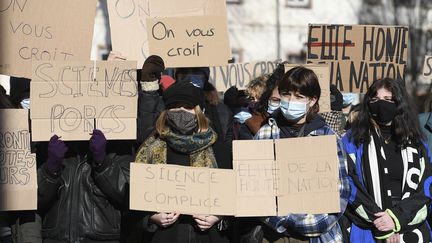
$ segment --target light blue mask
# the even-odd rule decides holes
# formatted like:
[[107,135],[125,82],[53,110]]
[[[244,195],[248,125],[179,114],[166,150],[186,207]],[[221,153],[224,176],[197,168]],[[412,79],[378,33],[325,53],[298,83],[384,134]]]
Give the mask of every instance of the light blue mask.
[[270,115],[271,114],[281,106],[279,105],[275,106],[268,104],[268,108],[267,111]]
[[239,111],[241,112],[237,113],[234,117],[238,122],[243,124],[246,120],[252,117],[252,116],[249,112],[243,111]]
[[353,103],[354,99],[356,98],[356,94],[354,93],[342,93],[343,97],[343,106],[345,107]]
[[290,102],[282,100],[281,101],[280,107],[284,116],[287,120],[294,121],[298,120],[305,116],[305,115],[307,111],[307,103],[297,102]]
[[24,99],[20,102],[21,106],[25,109],[30,109],[30,98],[25,98],[27,99]]

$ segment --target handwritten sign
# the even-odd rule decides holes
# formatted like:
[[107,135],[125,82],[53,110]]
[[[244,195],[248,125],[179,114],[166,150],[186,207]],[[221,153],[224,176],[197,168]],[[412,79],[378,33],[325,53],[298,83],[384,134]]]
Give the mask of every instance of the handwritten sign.
[[5,75],[31,78],[31,61],[39,61],[86,60],[90,58],[90,55],[97,1],[93,0],[2,0],[0,3],[0,34],[2,43],[0,46],[0,73]]
[[[313,137],[282,139],[276,141],[275,148],[277,152],[276,156],[278,171],[278,215],[284,215],[291,213],[321,213],[325,212],[330,213],[340,212],[339,194],[338,159],[336,146],[337,142],[335,136],[321,136],[317,137]],[[307,151],[314,151],[312,153]]]
[[432,56],[425,56],[424,66],[423,71],[423,75],[425,78],[429,78],[432,77]]
[[232,206],[232,200],[235,194],[234,181],[234,174],[232,170],[217,169],[190,167],[171,165],[155,165],[149,164],[131,163],[131,171],[130,204],[130,209],[163,212],[178,212],[184,214],[201,214],[224,215],[234,215],[234,209]]
[[[289,213],[332,213],[340,211],[339,198],[338,160],[335,136],[319,136],[314,137],[282,139],[276,140],[274,145],[272,140],[239,140],[233,142],[233,170],[187,167],[172,165],[148,165],[135,163],[131,163],[131,183],[130,208],[136,210],[163,212],[176,212],[184,214],[201,214],[234,215],[238,217],[285,215]],[[318,200],[323,203],[316,204]]]
[[[331,111],[330,90],[330,69],[328,64],[304,64],[306,65],[301,65],[312,70],[317,75],[321,90],[321,93],[319,101],[319,108],[320,108],[319,112],[327,112]],[[285,64],[285,72],[287,72],[291,69],[299,65],[295,64]]]
[[[211,15],[226,16],[226,8],[225,1],[215,0],[178,0],[174,1],[168,0],[130,0],[128,1],[107,1],[110,20],[110,27],[113,50],[118,51],[129,60],[137,60],[137,68],[141,68],[146,58],[149,54],[147,33],[148,29],[146,21],[147,18],[156,17],[191,16],[206,16]],[[126,36],[129,38],[124,38]]]
[[136,62],[128,61],[102,61],[94,62],[88,61],[80,62],[34,62],[30,96],[32,105],[31,113],[32,125],[32,141],[48,141],[53,134],[61,135],[63,140],[89,140],[91,131],[95,128],[102,130],[108,139],[136,139],[137,93]]
[[345,92],[350,92],[365,93],[370,85],[376,80],[385,77],[403,79],[404,77],[407,60],[408,34],[408,27],[398,26],[348,25],[309,25],[308,50],[307,61],[310,63],[326,63],[330,64],[330,78],[331,84],[335,84],[340,91]]
[[23,109],[5,109],[0,111],[0,192],[2,196],[0,198],[0,211],[23,210],[33,210],[37,208],[37,183],[36,160],[35,154],[31,154],[30,147],[30,135],[28,125],[28,111]]
[[179,17],[151,18],[147,19],[149,48],[150,54],[161,56],[165,63],[165,67],[189,67],[214,66],[227,65],[230,54],[230,50],[228,34],[227,21],[224,16],[194,16],[192,17]]
[[273,73],[277,66],[277,64],[282,60],[277,60],[275,61],[247,62],[245,63],[236,63],[223,66],[214,67],[210,67],[210,71],[209,80],[215,86],[218,91],[225,91],[231,87],[231,86],[235,86],[239,89],[245,89],[250,81],[255,79],[265,74],[269,74]]

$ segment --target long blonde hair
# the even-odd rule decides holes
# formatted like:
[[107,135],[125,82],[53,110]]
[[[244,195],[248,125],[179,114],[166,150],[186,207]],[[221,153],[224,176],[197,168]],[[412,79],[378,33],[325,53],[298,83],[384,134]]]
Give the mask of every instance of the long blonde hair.
[[[198,128],[198,132],[204,132],[208,130],[209,128],[209,121],[201,109],[199,105],[198,105],[194,107],[194,110],[197,118]],[[162,111],[158,118],[156,122],[156,133],[160,135],[165,133],[168,131],[167,122],[167,110],[163,110],[165,111]]]

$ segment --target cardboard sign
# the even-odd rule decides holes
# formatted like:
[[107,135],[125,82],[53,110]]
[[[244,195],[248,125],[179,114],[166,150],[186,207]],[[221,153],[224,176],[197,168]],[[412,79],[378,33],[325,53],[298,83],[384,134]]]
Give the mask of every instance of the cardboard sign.
[[[300,65],[312,70],[317,75],[321,90],[321,93],[319,101],[319,111],[320,113],[325,112],[330,112],[331,110],[330,91],[330,69],[328,64],[306,64],[304,65]],[[285,72],[287,72],[291,69],[298,66],[300,66],[296,64],[285,64]]]
[[335,136],[320,136],[318,137],[312,137],[283,139],[277,140],[275,145],[277,166],[278,170],[278,197],[278,215],[286,215],[292,213],[307,213],[316,214],[325,212],[330,213],[340,212],[339,183],[339,161],[336,148],[337,142]]
[[232,201],[235,195],[234,180],[234,174],[232,170],[216,169],[169,165],[155,165],[149,164],[131,163],[130,209],[160,212],[178,212],[184,214],[234,215],[234,209]]
[[276,180],[277,176],[276,164],[274,158],[273,140],[244,140],[242,141],[233,141],[233,165],[236,175],[236,191],[237,195],[236,202],[236,216],[240,217],[255,216],[272,216],[277,215],[276,200],[277,191]]
[[423,71],[423,75],[425,78],[429,78],[432,77],[432,56],[425,56],[425,59]]
[[[273,140],[239,140],[233,142],[233,160],[234,170],[187,167],[171,165],[152,165],[131,163],[130,209],[159,212],[177,212],[183,214],[199,214],[234,215],[238,217],[287,215],[289,213],[309,213],[314,214],[340,212],[338,164],[336,137],[333,135],[301,138],[277,139],[273,145]],[[316,204],[319,199],[322,203]]]
[[212,66],[219,66],[228,64],[230,52],[228,33],[227,21],[225,16],[195,16],[191,17],[179,17],[151,18],[147,19],[147,29],[149,49],[149,54],[160,56],[164,61],[166,67],[189,67]]
[[136,62],[128,61],[85,61],[81,62],[35,62],[33,66],[33,73],[30,93],[31,97],[32,141],[48,141],[53,134],[61,136],[63,140],[88,140],[93,129],[100,129],[105,135],[107,139],[136,139],[137,99]]
[[31,154],[30,147],[30,136],[28,124],[28,110],[22,109],[4,109],[0,111],[0,191],[1,195],[0,200],[0,211],[29,210],[33,210],[37,209],[37,183],[36,160],[35,154]]
[[331,84],[335,84],[341,92],[348,92],[365,93],[374,81],[384,77],[403,79],[407,61],[408,31],[408,27],[398,26],[349,25],[309,25],[308,50],[307,61],[310,63],[326,63],[330,64],[330,78]]
[[215,86],[218,91],[223,92],[230,88],[231,86],[235,86],[239,89],[245,89],[251,80],[255,79],[265,74],[269,74],[273,73],[276,68],[278,64],[281,60],[277,60],[275,61],[268,61],[254,62],[238,63],[230,64],[223,66],[214,67],[210,67],[209,81]]
[[88,60],[90,57],[97,0],[2,0],[0,3],[0,34],[1,38],[0,53],[0,73],[11,76],[31,78],[31,61],[40,61]]
[[107,1],[110,21],[110,28],[113,50],[119,52],[129,60],[137,60],[137,68],[141,68],[145,60],[149,54],[148,45],[147,27],[146,18],[155,17],[193,16],[206,16],[210,15],[221,16],[226,16],[226,8],[225,1],[215,0],[178,0],[174,1],[168,0],[131,0],[129,1]]

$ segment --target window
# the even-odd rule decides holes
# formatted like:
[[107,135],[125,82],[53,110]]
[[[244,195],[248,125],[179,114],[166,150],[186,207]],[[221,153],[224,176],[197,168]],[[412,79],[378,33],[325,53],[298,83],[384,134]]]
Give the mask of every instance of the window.
[[311,8],[311,1],[313,0],[285,0],[286,2],[286,7],[290,7],[303,8]]

